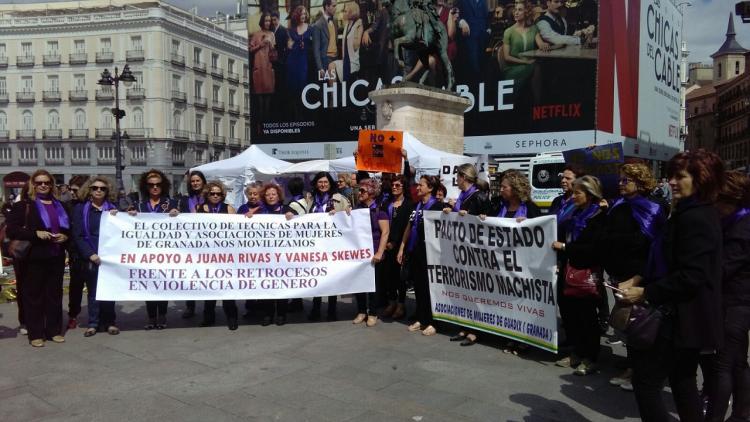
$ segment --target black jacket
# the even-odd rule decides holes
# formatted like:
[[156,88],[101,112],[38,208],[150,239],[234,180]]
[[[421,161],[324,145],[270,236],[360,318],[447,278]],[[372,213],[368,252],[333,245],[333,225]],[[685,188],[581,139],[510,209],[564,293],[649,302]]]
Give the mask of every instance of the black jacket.
[[[404,234],[404,232],[409,222],[409,219],[414,209],[414,205],[405,194],[401,206],[397,207],[393,207],[390,224],[389,238],[388,242],[392,243],[395,249],[397,250],[400,244]],[[388,205],[386,205],[383,210],[388,214]]]
[[[526,218],[534,218],[542,216],[541,210],[539,208],[533,201],[530,200],[525,202],[525,203],[527,209],[526,214]],[[490,205],[490,210],[488,215],[493,217],[498,216],[501,210],[503,205],[503,201],[499,201],[494,204]],[[506,218],[514,218],[517,211],[509,211],[505,217]]]
[[644,275],[651,243],[648,237],[642,232],[638,223],[632,215],[632,206],[625,202],[610,210],[606,217],[606,224],[599,240],[599,250],[603,252],[601,255],[603,268],[607,273],[619,283],[636,275]]
[[[25,240],[30,241],[32,246],[26,259],[33,260],[48,259],[65,253],[65,248],[68,242],[62,245],[56,254],[52,244],[49,240],[40,240],[36,234],[36,231],[47,231],[34,202],[22,200],[14,204],[9,216],[7,223],[7,235],[10,239]],[[59,231],[69,237],[70,235],[70,230],[61,227]],[[28,220],[25,219],[27,207],[28,205]]]
[[750,216],[745,216],[724,230],[723,235],[723,284],[722,288],[724,307],[737,306],[750,306]]
[[464,210],[471,215],[478,216],[481,214],[487,215],[490,211],[489,203],[489,199],[487,193],[477,190],[470,196],[461,202],[460,210]]
[[604,210],[600,210],[587,220],[586,226],[575,241],[566,242],[565,253],[568,263],[574,267],[580,269],[601,267],[601,262],[600,253],[599,240],[605,228],[606,222],[606,216]]
[[668,222],[663,246],[664,256],[667,263],[667,275],[657,280],[646,280],[645,297],[648,302],[656,305],[667,304],[674,308],[674,345],[679,348],[717,349],[722,346],[723,334],[723,320],[721,316],[722,232],[718,213],[712,205],[688,198],[678,202]]

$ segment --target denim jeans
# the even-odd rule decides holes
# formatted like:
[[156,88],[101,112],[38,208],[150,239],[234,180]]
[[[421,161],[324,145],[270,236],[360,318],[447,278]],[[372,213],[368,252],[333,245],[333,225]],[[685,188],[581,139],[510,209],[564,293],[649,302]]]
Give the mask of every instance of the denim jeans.
[[97,284],[98,272],[99,266],[90,262],[86,267],[86,283],[88,287],[88,328],[106,328],[115,324],[116,315],[115,314],[115,302],[111,301],[102,301],[96,300]]

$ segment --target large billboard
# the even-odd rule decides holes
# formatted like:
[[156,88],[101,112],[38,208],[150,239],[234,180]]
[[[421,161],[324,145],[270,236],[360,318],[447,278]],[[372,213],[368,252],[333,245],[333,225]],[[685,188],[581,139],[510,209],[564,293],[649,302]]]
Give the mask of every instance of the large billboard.
[[[499,2],[495,0],[436,0],[436,12],[448,38],[448,55],[456,75],[455,92],[471,101],[465,115],[466,152],[489,154],[515,154],[570,149],[591,144],[594,136],[599,2],[594,0]],[[249,6],[249,44],[251,71],[251,141],[282,159],[306,159],[349,154],[355,148],[358,130],[375,127],[375,107],[368,98],[369,91],[403,80],[420,81],[440,85],[444,82],[444,69],[438,64],[426,75],[431,59],[408,51],[394,55],[389,12],[376,0],[333,2],[324,8],[322,0],[291,0],[284,4],[265,0]]]

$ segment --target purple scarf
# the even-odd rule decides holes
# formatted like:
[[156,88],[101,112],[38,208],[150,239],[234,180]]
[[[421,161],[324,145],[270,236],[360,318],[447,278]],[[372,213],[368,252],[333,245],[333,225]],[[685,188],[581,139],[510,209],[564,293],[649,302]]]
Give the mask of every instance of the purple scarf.
[[625,203],[629,204],[631,207],[632,216],[638,224],[642,233],[653,242],[665,221],[660,209],[659,205],[640,195],[637,195],[632,198],[620,198],[614,203],[610,209],[610,213],[617,207]]
[[62,205],[59,201],[48,195],[44,197],[40,195],[37,195],[35,202],[40,217],[47,229],[53,229],[51,218],[45,206],[42,202],[42,200],[51,200],[55,211],[58,224],[60,228],[69,229],[70,227],[68,216]]
[[[89,216],[91,211],[92,206],[92,202],[89,200],[84,204],[83,209],[83,219],[84,237],[86,241],[91,247],[94,251],[98,252],[98,245],[94,245],[91,239],[90,234]],[[105,200],[102,205],[101,212],[106,212],[116,208],[113,204]]]
[[418,225],[421,220],[422,222],[422,210],[425,209],[429,210],[436,202],[437,200],[434,196],[430,196],[430,198],[425,205],[422,201],[419,201],[415,209],[411,224],[410,236],[408,242],[407,248],[408,252],[412,252],[415,248],[417,243],[418,229]]
[[573,215],[572,225],[570,233],[571,237],[571,241],[575,241],[580,235],[587,225],[588,219],[592,217],[599,209],[598,202],[590,205],[586,209],[575,212]]
[[735,224],[744,217],[750,214],[750,208],[739,208],[733,213],[723,218],[722,219],[722,225],[724,230],[727,230]]
[[313,195],[314,204],[313,209],[313,213],[326,212],[326,208],[330,200],[330,197],[328,193],[325,193],[322,198],[319,198],[319,194],[317,193]]
[[453,211],[457,212],[461,210],[461,206],[463,202],[473,195],[478,189],[475,185],[471,185],[466,191],[462,191],[459,195],[459,196],[454,205],[453,210]]
[[575,209],[575,205],[572,200],[572,196],[566,199],[563,197],[560,204],[560,207],[557,212],[557,218],[558,224],[566,222],[570,218],[572,214]]
[[[527,207],[526,202],[521,202],[514,216],[516,218],[523,217],[527,217]],[[502,200],[502,206],[500,211],[497,217],[504,218],[508,211],[506,202]]]
[[206,204],[208,207],[210,212],[213,213],[220,213],[223,204],[220,202],[214,206],[210,204]]
[[272,207],[262,202],[261,207],[261,214],[281,214],[283,210],[283,206],[280,202],[275,204],[276,205]]
[[190,195],[188,199],[189,208],[189,212],[194,213],[199,205],[201,205],[204,203],[204,199],[202,196],[198,195]]

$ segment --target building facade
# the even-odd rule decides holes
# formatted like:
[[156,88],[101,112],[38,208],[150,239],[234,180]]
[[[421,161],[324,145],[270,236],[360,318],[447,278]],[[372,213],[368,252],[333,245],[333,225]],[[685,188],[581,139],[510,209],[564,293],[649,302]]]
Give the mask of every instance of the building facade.
[[137,81],[130,86],[119,85],[119,106],[127,115],[119,122],[128,139],[123,142],[124,188],[129,191],[136,187],[139,174],[150,168],[157,168],[170,175],[177,185],[183,185],[183,174],[190,167],[236,155],[249,145],[249,80],[247,39],[228,32],[206,20],[161,2],[140,2],[136,0],[95,0],[86,2],[41,3],[30,5],[0,5],[0,178],[14,171],[30,173],[39,167],[47,168],[60,182],[78,174],[115,174],[114,116],[115,90],[97,83],[106,68],[112,73],[128,64]]

